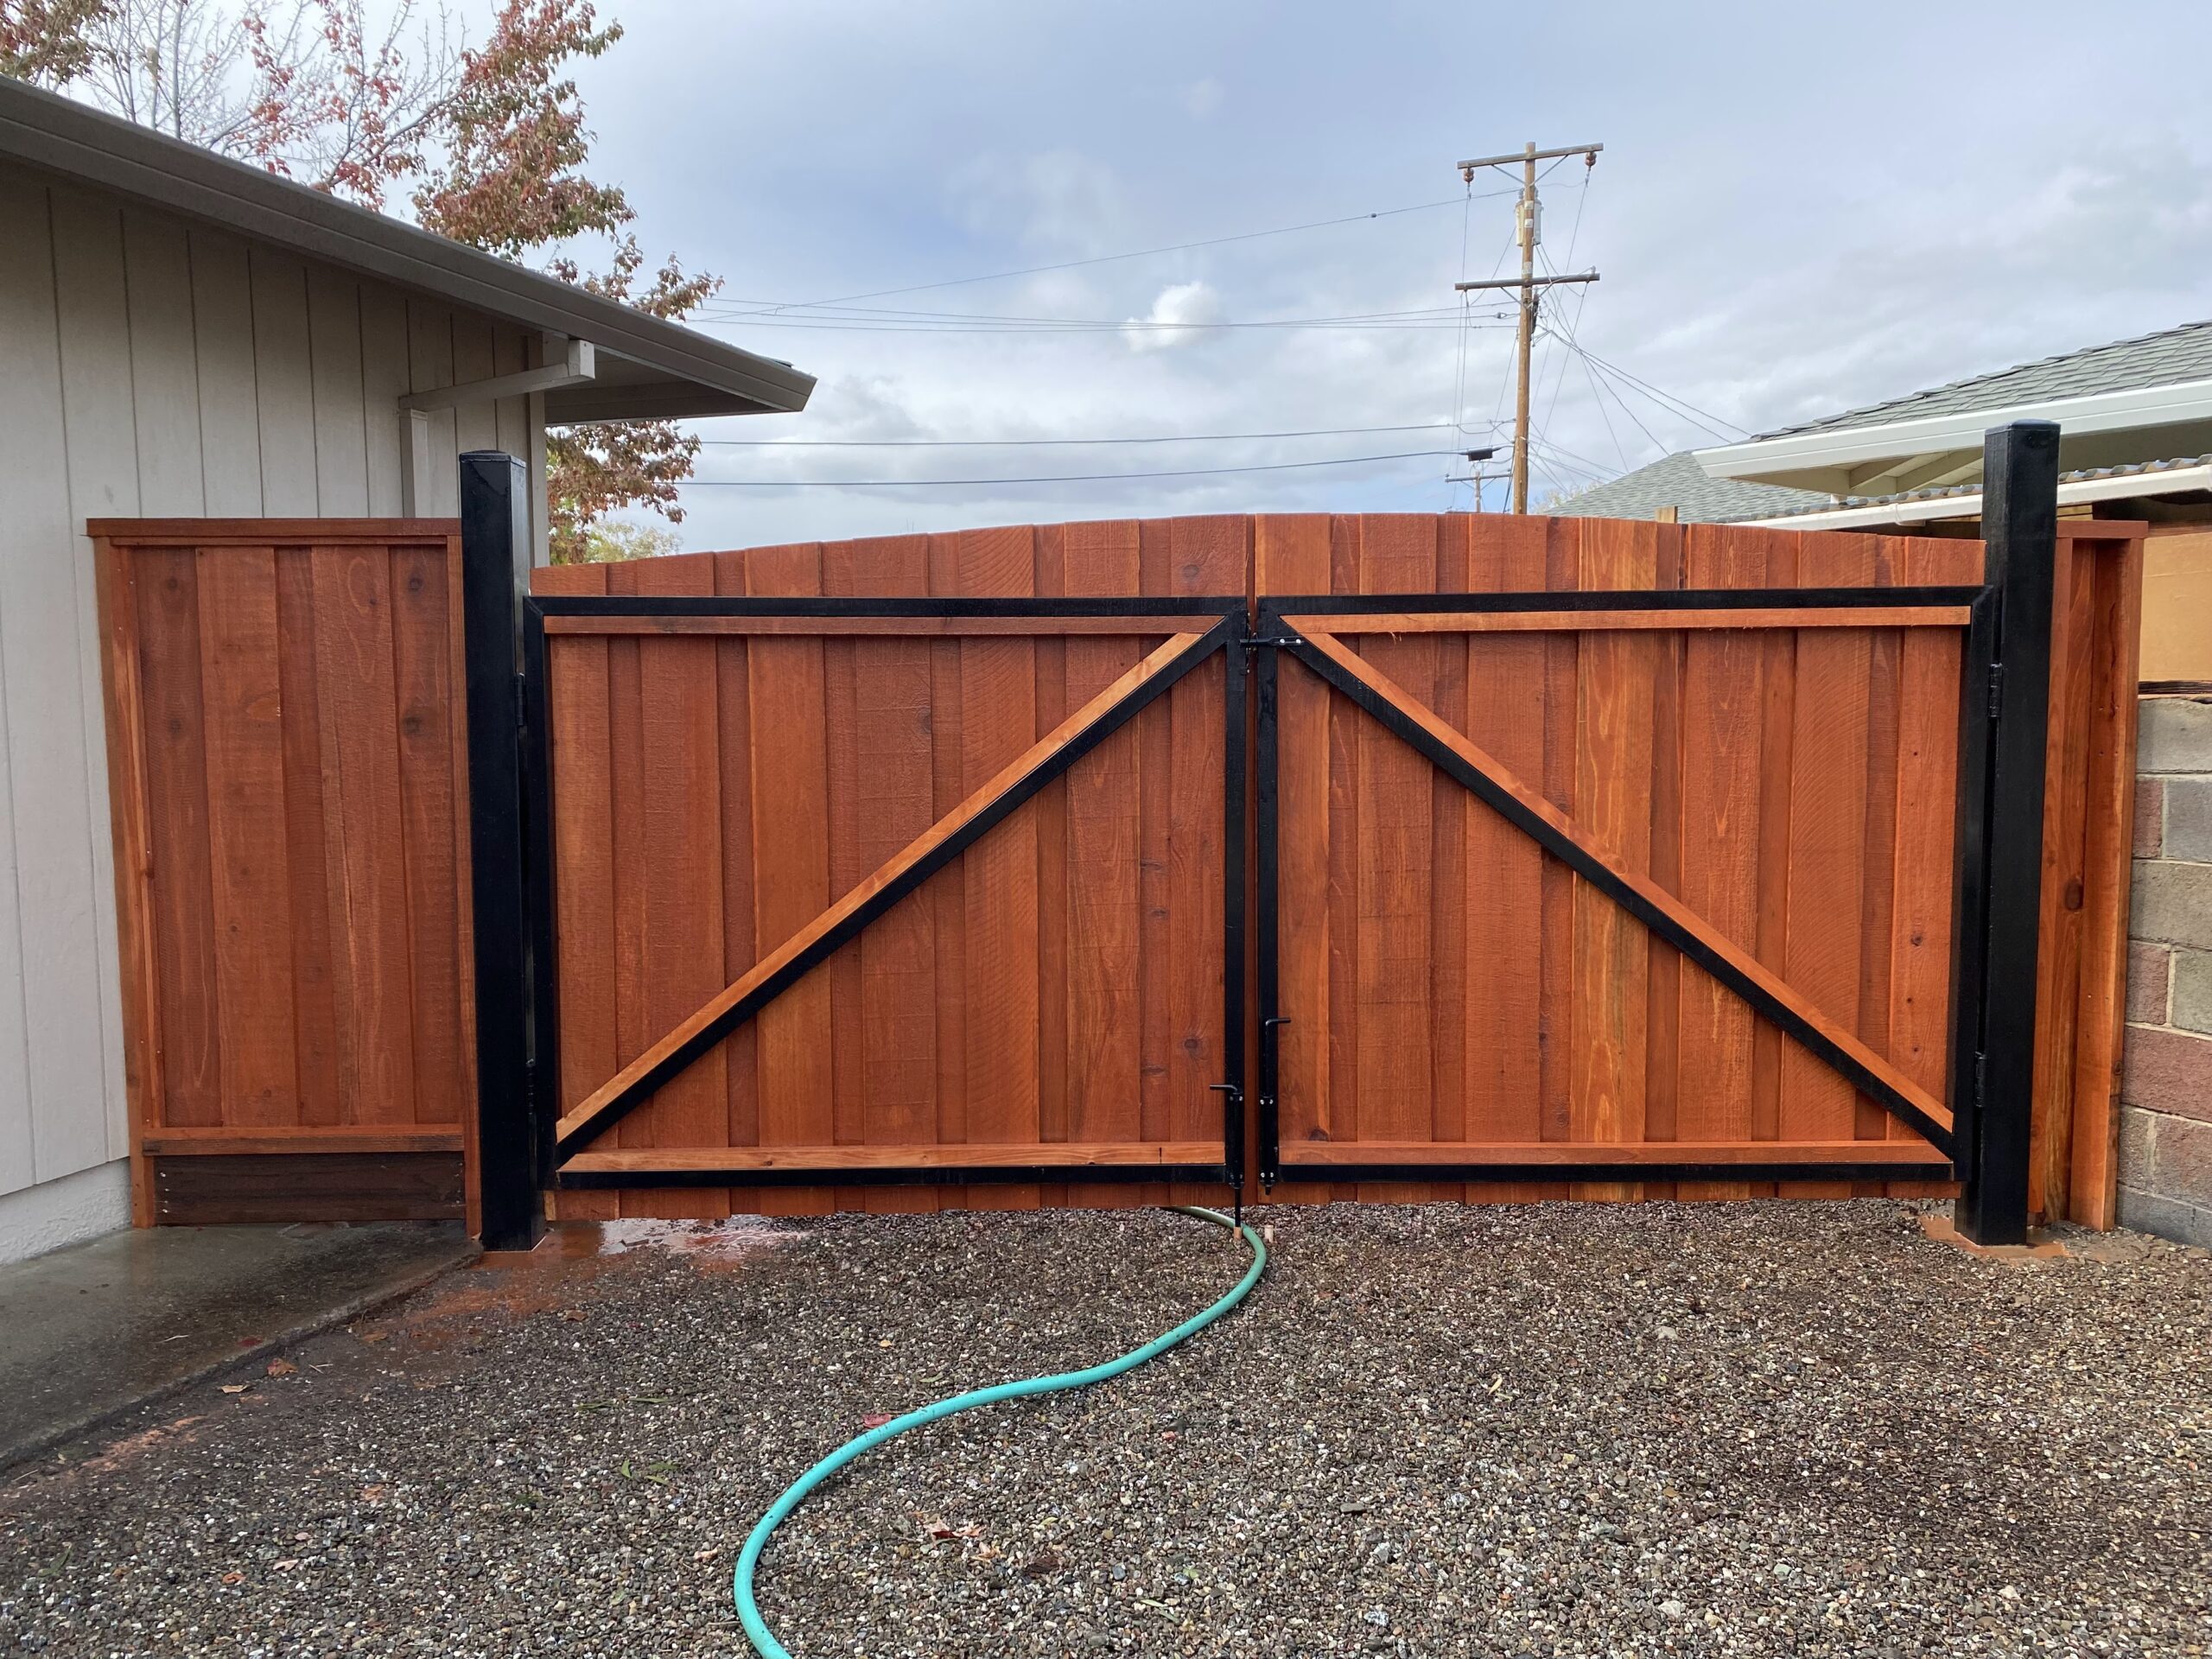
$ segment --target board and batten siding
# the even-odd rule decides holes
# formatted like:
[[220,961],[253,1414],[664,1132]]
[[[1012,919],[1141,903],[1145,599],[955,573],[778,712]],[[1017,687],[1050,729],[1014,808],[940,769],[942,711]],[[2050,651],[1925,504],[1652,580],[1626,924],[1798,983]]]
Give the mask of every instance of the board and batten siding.
[[[525,332],[26,171],[0,168],[0,1261],[126,1217],[121,1165],[129,1152],[93,556],[83,524],[93,517],[396,517],[403,512],[400,396],[530,367]],[[537,399],[514,397],[432,413],[435,454],[496,447],[530,459],[543,546],[543,429]],[[442,467],[422,483],[422,516],[457,512],[457,471]],[[41,1205],[32,1190],[107,1166],[112,1179],[69,1184],[67,1200]]]

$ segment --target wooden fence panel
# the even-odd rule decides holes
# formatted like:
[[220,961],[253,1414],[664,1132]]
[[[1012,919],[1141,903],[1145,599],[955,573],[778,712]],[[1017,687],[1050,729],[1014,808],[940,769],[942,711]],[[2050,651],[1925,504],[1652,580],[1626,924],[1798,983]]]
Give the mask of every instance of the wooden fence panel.
[[458,534],[446,520],[94,521],[103,630],[137,1219],[156,1221],[462,1215],[473,1193],[474,1060],[469,958],[465,731],[459,689]]
[[[979,1162],[1030,1147],[1219,1144],[1221,1040],[1223,708],[1218,661],[1189,676],[627,1116],[586,1154],[827,1148],[851,1166],[873,1149],[969,1147]],[[777,949],[1165,640],[1156,626],[1056,635],[1048,626],[957,637],[811,632],[797,622],[779,632],[718,634],[553,632],[548,639],[563,1039],[559,1101],[570,1112],[653,1042]],[[1246,584],[1245,520],[1179,524],[1147,545],[1136,525],[1017,529],[660,558],[646,571],[541,570],[532,583],[539,595],[615,591],[642,576],[654,593],[794,596],[1071,597],[1237,594]],[[596,1187],[554,1194],[562,1217],[1159,1202],[1166,1182],[980,1183],[969,1186],[836,1185]],[[608,1039],[589,1021],[579,1042],[565,1021],[612,988],[616,1008],[640,1010]],[[702,1074],[727,1107],[716,1119],[686,1105]],[[623,988],[662,963],[668,1001]],[[626,764],[640,779],[633,804],[620,781]]]
[[[1798,1145],[1912,1138],[1817,1060],[1531,841],[1440,776],[1399,739],[1298,664],[1281,669],[1281,881],[1284,1158],[1325,1145],[1338,1162],[1361,1145],[1652,1147],[1655,1161],[1718,1142]],[[1950,887],[1948,806],[1960,685],[1955,630],[1843,627],[1362,632],[1356,617],[1312,620],[1569,816],[1586,842],[1684,901],[1881,1055],[1911,1053],[1913,1080],[1942,1093]],[[1390,518],[1262,520],[1256,586],[1265,595],[1886,585],[1977,581],[1979,543],[1594,521]],[[1672,1184],[1579,1183],[1582,1197],[1676,1196]],[[1771,1184],[1683,1183],[1680,1197],[1749,1196]],[[1538,1197],[1534,1182],[1473,1184],[1471,1198]],[[1420,1198],[1445,1189],[1398,1183],[1363,1185],[1361,1197]],[[1424,899],[1392,908],[1376,895],[1401,872]],[[1937,812],[1899,812],[1906,766],[1913,785]],[[1287,1198],[1349,1192],[1308,1179],[1284,1185]],[[1849,1184],[1802,1182],[1791,1193],[1849,1192]],[[1908,696],[1916,747],[1904,754]],[[1450,820],[1444,790],[1465,804]]]

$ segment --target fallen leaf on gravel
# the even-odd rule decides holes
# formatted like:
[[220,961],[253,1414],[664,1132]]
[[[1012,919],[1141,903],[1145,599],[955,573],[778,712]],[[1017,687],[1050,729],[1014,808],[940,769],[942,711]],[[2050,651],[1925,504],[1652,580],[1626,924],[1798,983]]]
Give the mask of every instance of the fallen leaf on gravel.
[[265,1370],[265,1374],[271,1377],[293,1376],[298,1374],[298,1366],[285,1359],[278,1358],[270,1362]]
[[238,1395],[248,1391],[251,1384],[243,1383],[220,1385],[220,1391],[227,1395]]
[[864,1430],[871,1431],[887,1425],[894,1420],[894,1415],[890,1414],[871,1414],[861,1418],[861,1425]]

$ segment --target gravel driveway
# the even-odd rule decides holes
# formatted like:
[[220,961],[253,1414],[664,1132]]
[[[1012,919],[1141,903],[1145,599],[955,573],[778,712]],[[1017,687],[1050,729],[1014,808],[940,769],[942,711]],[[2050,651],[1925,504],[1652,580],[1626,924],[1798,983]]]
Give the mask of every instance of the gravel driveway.
[[[2204,1653],[2212,1633],[2212,1256],[2153,1243],[2101,1242],[2096,1256],[1994,1263],[1924,1238],[1911,1205],[1836,1204],[1275,1211],[1275,1263],[1245,1308],[1171,1357],[1090,1393],[988,1409],[893,1443],[817,1496],[779,1535],[761,1573],[763,1610],[793,1652],[808,1655]],[[9,1478],[0,1493],[0,1649],[67,1654],[732,1656],[746,1651],[728,1600],[730,1564],[749,1524],[786,1479],[869,1418],[980,1382],[1091,1362],[1165,1328],[1231,1284],[1242,1255],[1202,1224],[1170,1215],[1041,1213],[762,1223],[668,1249],[461,1273],[386,1316],[298,1351],[286,1372],[236,1376]]]

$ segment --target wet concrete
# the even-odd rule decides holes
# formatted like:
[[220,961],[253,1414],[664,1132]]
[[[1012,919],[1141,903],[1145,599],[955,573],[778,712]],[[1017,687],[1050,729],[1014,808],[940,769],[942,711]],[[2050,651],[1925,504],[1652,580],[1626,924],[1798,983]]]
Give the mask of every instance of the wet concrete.
[[0,1268],[0,1468],[35,1454],[124,1410],[281,1347],[400,1296],[478,1254],[456,1223],[160,1228],[122,1232]]

